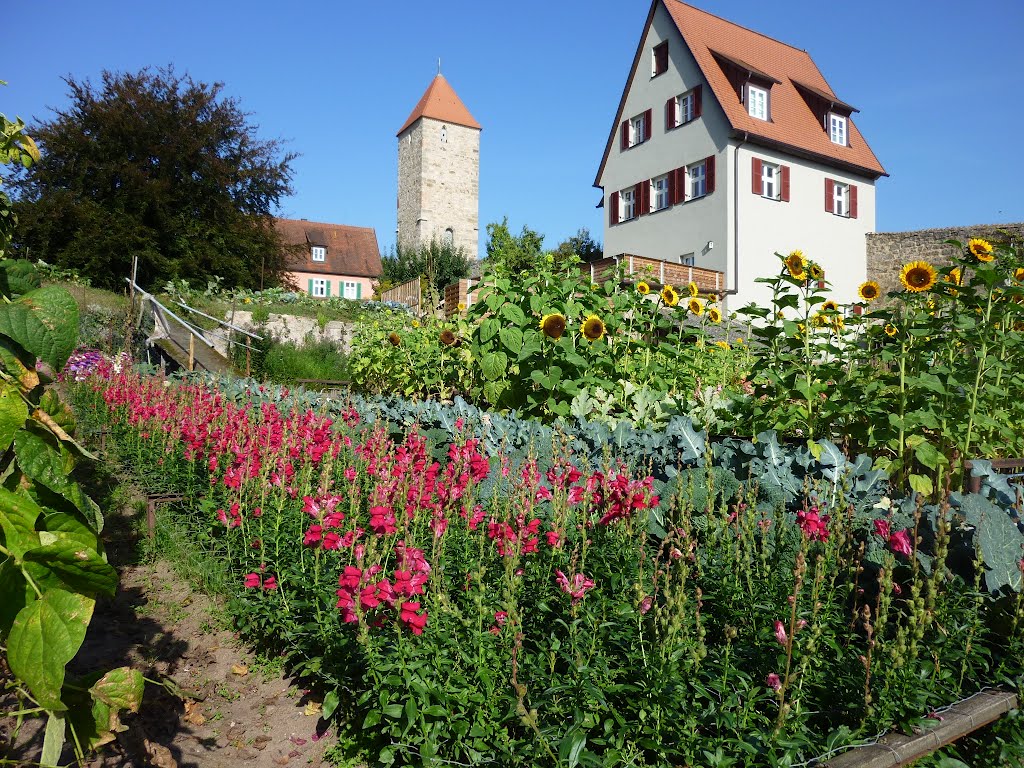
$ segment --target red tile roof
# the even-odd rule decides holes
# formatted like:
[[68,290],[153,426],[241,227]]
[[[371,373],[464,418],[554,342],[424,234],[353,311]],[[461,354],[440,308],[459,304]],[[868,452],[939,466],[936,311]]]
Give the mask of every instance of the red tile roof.
[[[811,157],[825,163],[840,165],[873,177],[887,174],[852,120],[848,118],[848,146],[833,144],[811,105],[814,99],[826,99],[842,112],[857,111],[838,99],[807,52],[676,0],[654,0],[647,22],[649,27],[658,3],[663,3],[701,70],[735,134],[745,134],[749,140],[764,143]],[[743,70],[764,84],[770,83],[770,122],[749,116],[728,74],[731,68]],[[612,147],[625,100],[623,93],[612,136],[608,143],[598,176],[599,180]],[[642,40],[632,67],[636,70],[643,44]]]
[[[379,247],[374,229],[302,220],[275,218],[275,226],[286,245],[296,246],[293,254],[288,256],[288,267],[292,270],[330,275],[349,276],[379,277],[382,271]],[[327,248],[325,262],[312,262],[310,247],[314,245],[323,246]]]
[[400,135],[421,117],[429,117],[440,121],[464,126],[477,129],[482,129],[480,125],[472,116],[443,75],[438,74],[431,83],[410,115],[396,135]]

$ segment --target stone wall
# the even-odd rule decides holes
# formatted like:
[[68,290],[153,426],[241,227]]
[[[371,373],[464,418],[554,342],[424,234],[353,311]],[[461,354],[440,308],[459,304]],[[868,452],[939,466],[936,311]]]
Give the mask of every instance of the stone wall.
[[[271,314],[264,327],[267,333],[283,342],[291,342],[301,346],[308,338],[317,341],[325,338],[339,342],[342,350],[346,355],[350,351],[354,328],[354,324],[337,321],[329,321],[322,329],[316,318],[289,315]],[[252,319],[252,312],[238,310],[227,320],[236,326],[256,333],[260,333]],[[219,336],[210,338],[215,348],[222,354],[226,354],[227,340]],[[236,333],[235,338],[242,341],[246,341],[245,337]]]
[[914,260],[924,260],[938,267],[949,265],[956,254],[955,246],[945,244],[945,240],[956,239],[966,244],[970,238],[978,237],[994,242],[1003,242],[1010,238],[1024,241],[1024,223],[954,227],[903,232],[871,233],[867,235],[867,276],[881,285],[883,294],[899,287],[899,273],[902,265]]

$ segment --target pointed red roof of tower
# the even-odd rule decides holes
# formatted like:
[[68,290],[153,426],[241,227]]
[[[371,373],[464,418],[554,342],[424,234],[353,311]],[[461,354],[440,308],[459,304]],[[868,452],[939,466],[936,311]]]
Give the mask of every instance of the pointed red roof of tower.
[[431,83],[410,115],[396,135],[400,135],[421,117],[427,117],[441,121],[478,129],[482,128],[472,116],[443,75],[438,74]]

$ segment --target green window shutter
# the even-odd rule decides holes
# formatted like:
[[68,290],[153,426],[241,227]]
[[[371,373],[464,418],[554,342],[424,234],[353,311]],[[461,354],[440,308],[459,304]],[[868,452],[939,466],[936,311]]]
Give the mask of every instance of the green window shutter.
[[331,295],[331,281],[326,279],[325,284],[326,288],[325,289],[325,297],[330,297]]
[[308,283],[308,295],[312,296],[313,294],[313,280],[309,278]]
[[356,285],[356,298],[357,300],[361,298],[361,282],[357,282]]

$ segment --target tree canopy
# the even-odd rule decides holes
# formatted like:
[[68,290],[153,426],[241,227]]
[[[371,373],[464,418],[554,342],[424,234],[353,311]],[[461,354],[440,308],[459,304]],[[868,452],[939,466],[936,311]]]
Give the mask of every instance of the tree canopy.
[[544,236],[524,225],[519,235],[513,235],[508,228],[508,218],[504,217],[501,223],[489,223],[486,227],[488,238],[486,249],[489,266],[499,275],[508,276],[535,270],[543,255],[542,248]]
[[576,234],[561,242],[554,252],[559,262],[568,262],[574,259],[586,262],[594,261],[603,257],[603,249],[600,243],[594,241],[587,228],[580,228]]
[[262,275],[270,286],[279,280],[285,266],[285,254],[269,213],[290,190],[294,154],[283,152],[280,140],[262,140],[236,99],[222,96],[223,84],[196,82],[167,68],[130,74],[103,72],[100,86],[66,77],[70,105],[31,129],[42,150],[41,160],[14,178],[18,219],[13,245],[16,255],[75,270],[102,286],[121,286],[137,255],[139,283],[145,287],[171,279],[199,280],[218,275],[229,285],[258,288]]
[[469,276],[471,265],[464,249],[449,243],[434,239],[415,247],[403,246],[399,243],[389,254],[382,257],[382,270],[380,285],[382,290],[408,281],[418,277],[424,277],[431,281],[433,287],[440,293],[448,285]]

